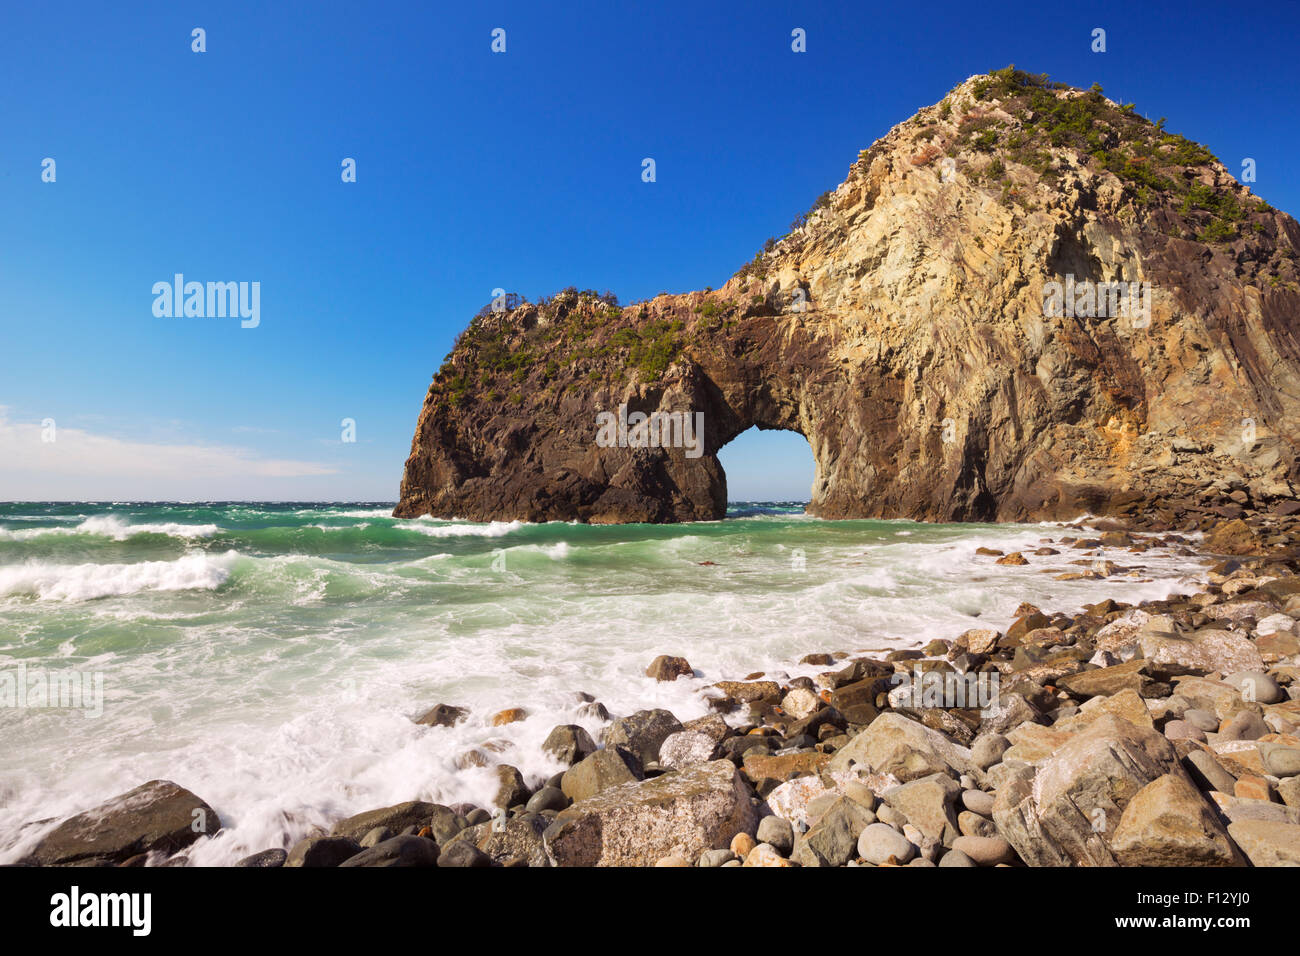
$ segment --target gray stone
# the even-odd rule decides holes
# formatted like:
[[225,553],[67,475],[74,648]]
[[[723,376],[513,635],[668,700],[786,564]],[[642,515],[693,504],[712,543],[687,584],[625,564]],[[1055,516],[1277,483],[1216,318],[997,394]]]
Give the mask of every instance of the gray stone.
[[1184,767],[1200,789],[1208,791],[1212,790],[1227,794],[1233,794],[1235,787],[1236,778],[1223,767],[1212,754],[1201,750],[1191,750],[1183,760]]
[[783,855],[789,856],[793,849],[794,843],[794,834],[792,825],[788,820],[771,814],[759,821],[755,837],[758,842],[770,844]]
[[1001,836],[963,836],[956,837],[953,843],[953,850],[964,854],[978,866],[994,866],[1000,863],[1009,863],[1014,861],[1015,853],[1009,842]]
[[319,836],[302,840],[290,851],[284,865],[290,867],[323,868],[339,866],[348,859],[360,853],[362,849],[357,841],[349,837]]
[[596,745],[586,730],[579,725],[572,724],[554,726],[542,745],[542,749],[568,768],[596,751]]
[[697,866],[707,868],[718,868],[737,860],[736,856],[728,847],[706,851],[700,855]]
[[964,853],[953,848],[943,855],[939,861],[938,867],[942,868],[947,867],[955,867],[972,868],[978,865],[968,856]]
[[467,708],[444,704],[438,704],[414,720],[416,724],[431,726],[443,726],[450,727],[464,720],[468,714]]
[[828,765],[830,771],[847,770],[858,764],[878,773],[892,773],[901,783],[938,773],[946,773],[956,777],[963,773],[974,773],[978,779],[981,771],[972,763],[970,751],[954,743],[939,733],[917,722],[893,713],[883,713],[834,755]]
[[284,849],[275,848],[262,851],[240,859],[234,866],[245,868],[275,868],[282,867],[286,861],[288,854]]
[[1233,673],[1224,678],[1224,682],[1236,688],[1241,692],[1243,700],[1265,704],[1274,704],[1287,699],[1287,695],[1273,678],[1261,670],[1241,671]]
[[437,861],[437,866],[445,868],[482,868],[491,866],[492,862],[491,858],[468,839],[458,839],[451,842],[440,854]]
[[396,835],[386,826],[374,827],[369,831],[360,839],[359,844],[363,849],[367,849],[387,840]]
[[968,810],[987,818],[992,818],[994,795],[978,790],[965,790],[961,796],[962,805]]
[[855,801],[840,797],[827,809],[810,829],[796,840],[790,858],[802,866],[843,866],[852,857],[860,833],[871,824],[868,811]]
[[959,830],[962,835],[979,836],[992,836],[997,834],[996,826],[991,819],[969,811],[963,811],[957,817]]
[[1213,712],[1199,708],[1186,708],[1181,719],[1207,733],[1218,732],[1220,721]]
[[622,784],[635,782],[641,778],[641,766],[635,757],[618,747],[607,747],[586,757],[564,774],[561,786],[564,795],[575,802],[587,799],[608,788]]
[[612,746],[622,746],[637,756],[643,765],[658,761],[660,747],[667,737],[683,729],[681,724],[671,712],[661,709],[639,711],[627,717],[613,721],[607,731],[605,738],[606,749]]
[[917,851],[916,847],[901,834],[885,823],[868,824],[859,837],[857,848],[859,857],[874,865],[879,865],[889,862],[904,864],[913,858]]
[[353,815],[338,822],[331,828],[330,835],[350,838],[359,841],[374,829],[382,827],[390,831],[389,836],[400,833],[411,825],[418,829],[432,824],[435,816],[450,817],[456,816],[449,808],[440,805],[422,801],[406,802]]
[[960,787],[947,774],[937,773],[927,777],[912,781],[884,791],[881,796],[885,804],[897,811],[926,838],[943,843],[950,843],[959,833],[953,805],[960,793]]
[[1294,777],[1300,774],[1300,748],[1271,743],[1261,743],[1258,748],[1263,766],[1271,774],[1280,778]]
[[439,847],[432,839],[416,836],[397,836],[365,849],[343,861],[340,867],[391,868],[434,867],[438,863]]
[[1243,710],[1235,714],[1223,727],[1219,733],[1219,739],[1223,741],[1235,741],[1256,740],[1272,732],[1272,731],[1259,715],[1251,711]]
[[204,801],[191,792],[170,781],[154,780],[62,822],[45,836],[29,854],[41,866],[71,865],[94,866],[120,863],[139,854],[158,854],[169,856],[178,853],[205,835],[214,834],[222,825],[215,811]]
[[545,810],[562,810],[568,806],[570,801],[560,788],[547,786],[537,791],[528,801],[526,805],[526,811],[533,813],[538,813]]

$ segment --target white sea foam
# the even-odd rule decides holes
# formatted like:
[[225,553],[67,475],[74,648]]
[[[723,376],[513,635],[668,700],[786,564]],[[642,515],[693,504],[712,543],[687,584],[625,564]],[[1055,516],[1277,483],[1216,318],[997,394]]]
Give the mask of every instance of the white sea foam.
[[196,552],[172,561],[152,561],[124,564],[93,564],[65,565],[34,561],[14,566],[0,567],[0,596],[29,595],[43,601],[72,602],[151,591],[214,590],[227,580],[236,552],[229,552],[221,557]]
[[107,537],[117,541],[124,541],[134,536],[144,534],[157,534],[186,539],[210,537],[220,532],[219,526],[214,524],[153,523],[131,524],[114,515],[92,516],[72,527],[25,529],[17,531],[0,530],[0,540],[29,540],[49,535],[91,535]]
[[435,524],[424,521],[409,521],[397,524],[396,527],[417,532],[429,536],[438,538],[467,536],[492,537],[501,537],[518,530],[525,525],[518,520],[507,522],[496,521],[484,523],[443,523]]

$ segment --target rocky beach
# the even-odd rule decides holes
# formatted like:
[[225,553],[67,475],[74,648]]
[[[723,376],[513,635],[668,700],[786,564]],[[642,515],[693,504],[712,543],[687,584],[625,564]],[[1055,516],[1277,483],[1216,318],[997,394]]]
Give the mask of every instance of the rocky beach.
[[[922,649],[874,653],[833,647],[800,660],[816,674],[699,675],[686,659],[666,653],[649,663],[647,674],[660,682],[695,681],[711,712],[683,722],[662,708],[614,716],[595,698],[580,704],[604,729],[596,736],[576,724],[555,726],[542,747],[566,769],[546,779],[528,779],[510,764],[494,765],[500,785],[491,803],[446,805],[413,800],[352,815],[285,847],[270,847],[237,862],[241,867],[742,866],[1300,866],[1300,556],[1292,542],[1300,524],[1287,508],[1259,509],[1248,497],[1237,518],[1204,509],[1185,510],[1178,531],[1107,519],[1072,522],[1028,552],[986,551],[976,559],[995,567],[1034,565],[1044,574],[1095,577],[1142,574],[1142,561],[1161,552],[1179,556],[1205,582],[1193,592],[1135,606],[1106,599],[1069,614],[1025,604],[1002,627],[936,635]],[[179,784],[157,779],[52,827],[20,864],[54,866],[185,866],[194,849],[221,830],[217,810]],[[444,701],[411,717],[430,734],[444,733],[465,719],[465,709]],[[527,700],[491,719],[501,726],[524,718]]]

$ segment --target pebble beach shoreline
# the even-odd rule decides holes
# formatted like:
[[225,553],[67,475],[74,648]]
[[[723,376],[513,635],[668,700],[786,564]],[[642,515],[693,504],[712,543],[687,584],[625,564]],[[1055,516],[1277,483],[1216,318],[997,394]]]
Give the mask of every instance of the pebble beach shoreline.
[[[566,769],[545,780],[527,780],[514,766],[496,766],[500,787],[490,806],[412,801],[356,814],[285,847],[274,847],[240,860],[237,866],[959,866],[1300,866],[1300,560],[1293,545],[1293,514],[1206,517],[1178,532],[1109,519],[1076,522],[1032,551],[1003,554],[986,548],[976,561],[993,565],[1036,565],[1062,579],[1139,575],[1146,551],[1179,555],[1205,584],[1193,592],[1135,606],[1106,599],[1069,613],[1023,604],[1006,625],[937,635],[921,649],[881,652],[835,648],[808,654],[797,663],[810,677],[760,671],[713,682],[705,692],[711,713],[683,723],[663,708],[611,716],[597,699],[582,704],[605,728],[597,739],[576,723],[556,726],[541,746]],[[176,782],[155,780],[55,825],[18,865],[184,866],[194,846],[220,830],[218,811]],[[455,703],[441,703],[412,718],[435,734],[467,717]],[[697,676],[688,660],[665,653],[645,673],[662,682]],[[526,711],[516,706],[494,715],[494,724],[521,719]]]

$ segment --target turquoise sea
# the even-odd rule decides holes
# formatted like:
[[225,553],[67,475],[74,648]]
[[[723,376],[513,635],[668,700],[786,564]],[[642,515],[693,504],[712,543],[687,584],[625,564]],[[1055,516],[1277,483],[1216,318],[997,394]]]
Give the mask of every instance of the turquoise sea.
[[[17,858],[54,821],[156,777],[176,781],[213,804],[227,828],[194,852],[196,863],[225,863],[257,850],[290,844],[312,827],[348,814],[410,799],[487,802],[496,787],[493,763],[513,763],[533,782],[557,771],[538,746],[556,723],[580,723],[598,735],[600,722],[578,714],[579,691],[594,695],[616,714],[659,705],[685,719],[705,713],[706,684],[763,670],[792,675],[817,671],[793,663],[810,652],[911,647],[976,626],[1004,627],[1022,600],[1065,611],[1104,597],[1134,600],[1187,590],[1200,567],[1162,551],[1106,555],[1132,571],[1099,581],[1056,581],[1076,554],[1032,558],[1028,567],[999,567],[975,548],[1032,549],[1067,532],[1059,525],[928,525],[902,521],[820,521],[806,516],[800,503],[735,503],[724,521],[673,526],[492,523],[392,519],[390,502],[344,504],[189,503],[0,504],[0,863]],[[76,675],[103,698],[60,707],[2,697],[21,675],[28,682]],[[700,676],[657,685],[642,671],[661,652],[686,656]],[[470,708],[470,719],[451,729],[416,726],[410,718],[440,701]],[[493,727],[490,716],[509,706],[528,710],[524,721]]]

